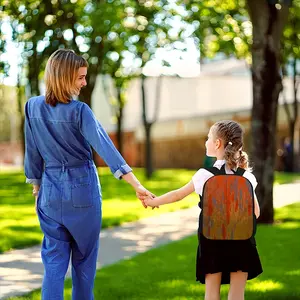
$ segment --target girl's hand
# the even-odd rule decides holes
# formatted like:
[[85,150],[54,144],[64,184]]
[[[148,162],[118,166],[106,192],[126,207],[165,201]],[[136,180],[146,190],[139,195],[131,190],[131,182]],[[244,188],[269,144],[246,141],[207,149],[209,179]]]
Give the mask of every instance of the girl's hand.
[[155,207],[159,208],[159,207],[156,202],[157,202],[155,198],[154,200],[152,197],[147,196],[146,198],[145,196],[144,202],[146,206],[149,206],[153,208],[154,209]]

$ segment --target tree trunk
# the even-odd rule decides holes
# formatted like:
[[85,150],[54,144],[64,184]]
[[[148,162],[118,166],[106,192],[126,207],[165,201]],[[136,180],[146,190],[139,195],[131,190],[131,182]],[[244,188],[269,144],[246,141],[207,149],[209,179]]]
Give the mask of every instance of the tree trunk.
[[292,167],[294,172],[298,170],[298,160],[296,148],[298,148],[298,144],[296,147],[295,143],[297,142],[295,138],[296,136],[295,134],[296,126],[298,118],[298,98],[297,100],[298,88],[299,82],[297,82],[297,74],[298,76],[297,69],[297,58],[294,57],[293,60],[293,105],[294,117],[293,122],[290,126],[291,144],[291,148],[292,152],[291,159]]
[[152,153],[151,134],[152,123],[147,123],[147,125],[145,125],[145,138],[146,136],[145,145],[146,164],[146,175],[147,179],[150,179],[153,173]]
[[295,120],[291,120],[289,123],[289,127],[290,141],[290,151],[289,158],[290,168],[290,172],[294,172],[296,168],[295,167],[295,153],[294,149],[295,139],[295,126],[296,122]]
[[122,97],[121,92],[122,94],[122,89],[119,87],[117,87],[117,98],[118,102],[117,121],[117,137],[118,149],[122,156],[123,152],[123,134],[122,130],[123,120],[123,110],[124,106],[122,101]]
[[[297,150],[296,139],[296,127],[298,116],[298,109],[297,92],[298,88],[297,77],[297,71],[296,67],[297,59],[293,57],[293,103],[291,109],[289,105],[284,93],[283,92],[284,107],[288,121],[289,130],[289,145],[285,145],[284,158],[284,170],[287,172],[293,172],[297,170],[297,153],[296,148]],[[284,77],[287,76],[286,68],[282,67]]]
[[275,4],[271,4],[264,0],[249,0],[248,5],[253,27],[253,38],[252,57],[253,63],[252,70],[253,92],[252,123],[252,144],[251,155],[254,167],[254,173],[259,183],[256,192],[260,204],[261,212],[259,222],[266,223],[272,223],[274,220],[273,195],[273,188],[276,146],[276,133],[278,102],[279,95],[282,88],[282,80],[280,74],[280,41],[288,13],[288,8],[283,4],[280,10],[275,7]]
[[39,84],[39,74],[41,70],[40,69],[40,59],[39,59],[37,51],[34,51],[32,57],[31,55],[28,59],[28,80],[30,87],[30,96],[36,96],[40,95]]
[[22,88],[20,84],[20,80],[19,76],[21,75],[18,75],[17,90],[17,94],[18,108],[20,119],[20,128],[19,126],[20,134],[20,140],[23,157],[22,166],[24,162],[25,152],[25,145],[24,126],[25,119],[24,112],[24,105],[23,101],[24,91],[22,91]]
[[145,81],[145,77],[143,74],[141,77],[141,82],[142,102],[142,108],[143,110],[142,115],[145,133],[145,158],[146,176],[149,180],[151,177],[153,173],[152,154],[151,135],[151,131],[152,123],[147,121],[147,113],[146,100]]

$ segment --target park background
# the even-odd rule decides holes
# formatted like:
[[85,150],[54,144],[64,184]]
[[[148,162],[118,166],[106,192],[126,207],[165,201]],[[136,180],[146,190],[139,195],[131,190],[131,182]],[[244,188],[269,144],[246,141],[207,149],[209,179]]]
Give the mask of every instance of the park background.
[[[209,127],[216,121],[222,119],[232,119],[241,123],[245,130],[245,150],[249,153],[251,164],[259,185],[256,192],[261,206],[260,223],[273,224],[274,227],[263,227],[261,240],[266,235],[274,236],[275,241],[278,228],[293,228],[293,234],[283,233],[285,244],[296,248],[297,234],[299,239],[299,204],[274,213],[273,194],[273,184],[286,184],[299,180],[299,143],[300,128],[299,109],[300,1],[252,0],[161,1],[153,0],[123,0],[91,1],[87,0],[13,1],[1,0],[0,5],[0,157],[1,195],[0,204],[1,252],[32,245],[39,243],[42,237],[33,211],[29,185],[24,185],[23,164],[23,137],[24,105],[29,98],[44,93],[43,75],[46,62],[50,54],[60,47],[69,48],[84,56],[89,61],[88,84],[78,99],[90,105],[98,119],[109,134],[117,147],[148,188],[159,194],[186,183],[197,169],[212,162],[205,157],[204,144]],[[99,175],[103,186],[104,210],[103,227],[110,227],[151,215],[188,207],[197,203],[195,195],[188,201],[163,209],[159,212],[142,212],[129,189],[110,178],[102,160],[95,154],[95,161],[99,167]],[[289,260],[297,267],[291,271],[289,264],[282,259],[278,265],[278,274],[287,272],[292,279],[289,284],[278,285],[275,280],[268,279],[268,270],[265,275],[270,285],[260,294],[270,300],[269,292],[281,290],[284,296],[277,299],[299,299],[298,289],[293,296],[294,285],[300,277],[300,255],[295,251]],[[138,294],[124,299],[140,299]]]

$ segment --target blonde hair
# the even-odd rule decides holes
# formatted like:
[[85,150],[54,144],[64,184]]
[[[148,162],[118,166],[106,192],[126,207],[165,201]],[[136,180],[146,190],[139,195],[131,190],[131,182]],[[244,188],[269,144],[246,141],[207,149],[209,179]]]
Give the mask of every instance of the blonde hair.
[[66,103],[70,103],[72,96],[76,94],[75,82],[78,70],[81,67],[88,67],[87,61],[82,57],[76,54],[73,50],[63,49],[58,49],[51,55],[47,62],[45,72],[45,76],[46,94],[45,101],[52,106],[56,106],[57,102]]
[[243,146],[243,130],[241,126],[237,122],[229,120],[225,120],[215,123],[212,127],[212,131],[215,139],[221,139],[224,144],[224,158],[229,168],[234,169],[238,167],[245,169],[250,170],[249,165],[248,154],[242,150]]

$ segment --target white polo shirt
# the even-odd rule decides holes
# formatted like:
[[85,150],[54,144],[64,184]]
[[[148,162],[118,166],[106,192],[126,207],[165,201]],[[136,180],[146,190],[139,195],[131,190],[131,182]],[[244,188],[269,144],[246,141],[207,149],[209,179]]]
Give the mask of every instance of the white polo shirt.
[[[201,196],[202,196],[203,188],[206,181],[210,178],[214,176],[213,174],[205,169],[201,168],[196,172],[192,178],[193,184],[194,184],[195,192]],[[254,191],[257,185],[257,181],[254,175],[248,171],[245,171],[243,175],[243,176],[249,180],[253,187],[253,191]],[[225,164],[225,160],[217,160],[214,164],[213,166],[219,169]],[[225,167],[225,170],[226,174],[233,174],[232,170]]]

